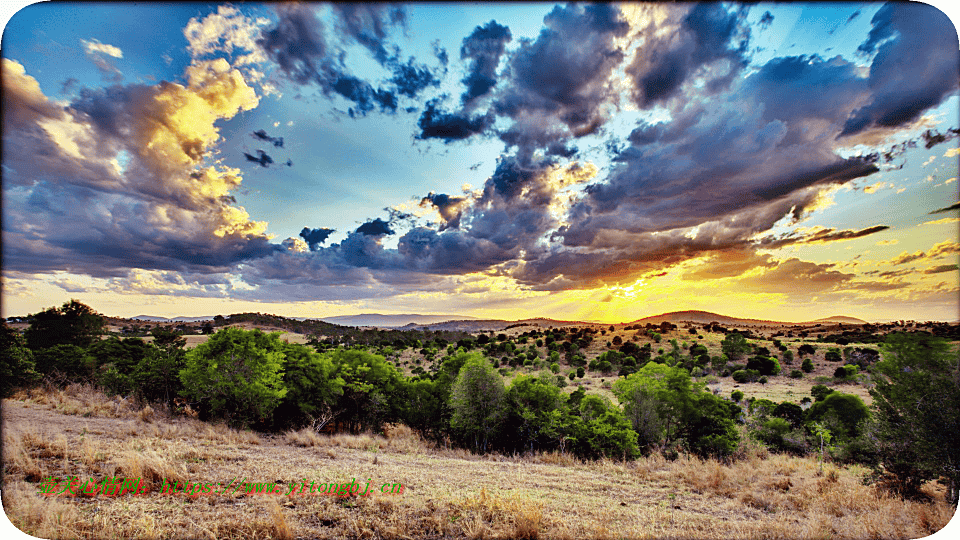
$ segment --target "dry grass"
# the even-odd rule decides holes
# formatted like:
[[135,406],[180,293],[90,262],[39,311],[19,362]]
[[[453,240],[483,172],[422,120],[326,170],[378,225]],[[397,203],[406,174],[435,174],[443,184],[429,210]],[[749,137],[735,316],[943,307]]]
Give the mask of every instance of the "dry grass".
[[[528,456],[474,455],[461,449],[433,448],[405,426],[389,426],[382,435],[318,435],[306,429],[271,438],[190,420],[137,413],[127,418],[76,418],[31,403],[4,401],[4,508],[16,527],[42,538],[208,538],[212,539],[293,538],[612,538],[920,538],[945,526],[954,509],[942,502],[942,491],[931,492],[936,500],[926,503],[904,501],[862,483],[863,470],[827,464],[821,476],[817,460],[769,454],[760,447],[745,444],[731,464],[682,456],[672,462],[657,454],[631,462],[607,460],[585,462],[557,452]],[[258,482],[296,483],[345,482],[354,478],[363,490],[369,481],[369,496],[336,497],[307,494],[256,495],[233,491],[197,496],[160,494],[160,483],[165,480],[221,483]],[[49,476],[99,479],[109,476],[140,477],[152,490],[143,496],[97,497],[49,497],[36,494],[40,479]],[[382,483],[403,485],[403,494],[380,493]]]

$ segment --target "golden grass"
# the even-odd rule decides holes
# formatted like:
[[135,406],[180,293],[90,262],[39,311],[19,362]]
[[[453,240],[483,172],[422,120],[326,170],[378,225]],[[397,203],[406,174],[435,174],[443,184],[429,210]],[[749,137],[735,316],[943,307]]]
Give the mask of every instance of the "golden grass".
[[[319,435],[308,430],[263,437],[187,419],[152,418],[148,424],[137,418],[78,418],[18,401],[4,401],[4,508],[16,527],[42,538],[209,538],[213,539],[292,538],[561,538],[719,538],[920,538],[947,524],[954,509],[943,502],[943,491],[930,490],[933,502],[906,501],[862,483],[863,470],[826,464],[822,475],[816,459],[770,454],[759,446],[744,444],[729,464],[682,455],[671,462],[658,453],[629,463],[615,460],[583,461],[555,452],[525,456],[475,455],[461,449],[433,448],[405,426],[389,426],[382,435]],[[345,482],[353,478],[363,487],[370,481],[370,496],[335,497],[312,494],[257,495],[233,491],[199,496],[160,494],[161,481],[242,482]],[[99,479],[107,476],[140,477],[152,490],[143,496],[97,497],[38,496],[39,479],[49,476]],[[382,494],[380,484],[402,483],[403,494]]]

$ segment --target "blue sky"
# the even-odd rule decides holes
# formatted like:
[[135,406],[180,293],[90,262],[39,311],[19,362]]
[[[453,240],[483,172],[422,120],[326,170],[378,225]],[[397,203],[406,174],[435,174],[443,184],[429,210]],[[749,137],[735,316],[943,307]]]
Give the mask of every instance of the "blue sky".
[[397,4],[61,4],[31,5],[12,16],[3,34],[4,108],[3,315],[22,315],[78,298],[111,315],[198,315],[252,311],[315,317],[377,311],[626,321],[667,311],[699,308],[736,316],[799,321],[839,314],[871,319],[956,319],[960,289],[957,194],[958,48],[955,28],[941,12],[921,4]]

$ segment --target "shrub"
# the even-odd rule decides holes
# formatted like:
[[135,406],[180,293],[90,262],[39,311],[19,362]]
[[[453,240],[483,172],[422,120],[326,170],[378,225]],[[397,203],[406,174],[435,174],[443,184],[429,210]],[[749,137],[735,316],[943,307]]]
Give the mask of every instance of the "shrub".
[[802,363],[801,370],[806,373],[810,373],[814,371],[814,366],[810,358],[805,358]]
[[755,382],[759,379],[760,375],[756,370],[748,369],[734,371],[732,376],[735,381],[739,383]]
[[790,371],[789,377],[795,379],[799,379],[803,378],[803,372],[800,370],[795,369]]
[[731,398],[733,401],[738,403],[742,401],[744,397],[744,393],[742,391],[738,390],[734,390],[731,394]]
[[834,390],[822,384],[818,384],[811,387],[811,395],[817,402],[821,401],[826,398],[826,396],[835,391]]
[[755,356],[749,360],[746,366],[747,370],[755,370],[762,375],[775,375],[779,373],[781,369],[779,363],[776,359],[764,356]]

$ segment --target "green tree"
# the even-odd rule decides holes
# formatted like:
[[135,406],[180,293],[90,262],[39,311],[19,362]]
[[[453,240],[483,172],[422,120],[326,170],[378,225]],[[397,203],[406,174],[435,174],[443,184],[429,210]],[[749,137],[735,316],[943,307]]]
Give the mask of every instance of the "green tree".
[[10,397],[16,388],[30,386],[40,381],[40,374],[36,371],[32,351],[26,347],[26,341],[19,333],[4,322],[0,322],[0,398]]
[[474,449],[480,452],[486,452],[489,442],[498,430],[505,413],[504,400],[506,392],[502,378],[494,369],[485,358],[477,354],[466,358],[450,390],[450,406],[452,410],[451,425],[455,430],[461,433]]
[[722,352],[732,361],[736,361],[740,359],[751,350],[750,345],[742,335],[736,332],[731,332],[725,336],[721,343]]
[[833,391],[827,395],[822,401],[815,402],[807,411],[806,417],[808,422],[824,423],[839,441],[846,442],[859,436],[864,423],[869,417],[869,410],[861,399],[856,395]]
[[336,407],[340,420],[350,425],[355,433],[364,429],[380,431],[384,423],[398,419],[403,407],[403,376],[395,366],[383,357],[364,350],[341,348],[329,353],[335,369],[335,376],[343,380],[343,392]]
[[283,367],[283,384],[287,392],[273,413],[273,424],[275,428],[286,427],[299,428],[317,421],[316,427],[321,427],[336,416],[332,408],[343,393],[344,380],[334,375],[335,367],[329,356],[318,353],[303,344],[291,343],[282,343],[282,350],[285,356]]
[[888,335],[882,348],[883,360],[874,366],[876,386],[870,390],[876,422],[876,434],[879,440],[879,454],[884,470],[895,478],[905,494],[915,494],[925,480],[942,478],[948,489],[948,498],[953,505],[957,505],[960,486],[960,413],[960,352],[946,340],[916,333],[897,333]]
[[288,391],[283,383],[283,367],[285,356],[278,333],[265,334],[259,330],[246,331],[238,328],[226,327],[211,336],[208,341],[187,352],[185,368],[179,372],[185,396],[196,402],[203,415],[223,418],[233,425],[243,426],[267,420]]
[[71,300],[59,308],[50,308],[31,316],[31,326],[25,331],[26,345],[34,351],[63,344],[85,348],[96,342],[104,331],[105,325],[104,318],[88,306],[75,300]]
[[565,411],[561,411],[563,403],[560,389],[548,376],[536,377],[528,375],[519,375],[506,392],[505,403],[507,410],[504,423],[505,429],[515,440],[507,442],[511,447],[532,451],[553,445],[564,435],[559,422]]
[[815,368],[810,358],[804,358],[804,359],[801,365],[801,370],[806,373],[810,373],[814,371]]

